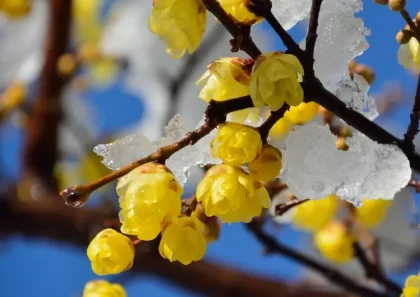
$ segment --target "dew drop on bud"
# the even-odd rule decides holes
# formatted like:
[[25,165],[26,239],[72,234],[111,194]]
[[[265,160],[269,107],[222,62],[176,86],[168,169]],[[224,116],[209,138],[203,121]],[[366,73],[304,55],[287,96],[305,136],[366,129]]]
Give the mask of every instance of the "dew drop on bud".
[[90,194],[91,193],[82,188],[77,188],[77,186],[73,186],[62,191],[60,193],[64,200],[66,205],[77,208],[84,206],[88,199],[89,199]]

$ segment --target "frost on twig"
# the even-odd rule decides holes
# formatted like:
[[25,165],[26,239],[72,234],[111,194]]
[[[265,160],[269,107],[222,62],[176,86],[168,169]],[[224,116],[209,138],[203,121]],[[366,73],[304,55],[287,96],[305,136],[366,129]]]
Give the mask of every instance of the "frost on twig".
[[[133,134],[108,144],[102,144],[98,145],[94,148],[94,152],[103,158],[102,163],[111,170],[117,170],[126,165],[152,153],[159,148],[176,142],[188,133],[180,115],[175,115],[164,129],[164,136],[156,141],[151,141],[146,137],[139,134]],[[203,166],[207,164],[216,164],[221,162],[212,157],[209,150],[210,142],[214,137],[217,130],[214,131],[200,140],[192,146],[189,146],[175,153],[166,160],[166,164],[172,171],[177,179],[182,185],[186,183],[190,167],[199,165]]]
[[342,199],[350,202],[357,206],[361,205],[364,199],[393,199],[394,195],[406,186],[411,177],[410,163],[404,153],[396,146],[379,144],[358,133],[348,139],[349,151],[343,151],[337,150],[335,145],[336,137],[332,135],[328,127],[312,123],[292,131],[286,139],[285,143],[286,147],[283,151],[283,169],[281,175],[282,180],[286,183],[293,194],[300,199],[308,198],[313,199],[319,199],[331,194],[336,194]]

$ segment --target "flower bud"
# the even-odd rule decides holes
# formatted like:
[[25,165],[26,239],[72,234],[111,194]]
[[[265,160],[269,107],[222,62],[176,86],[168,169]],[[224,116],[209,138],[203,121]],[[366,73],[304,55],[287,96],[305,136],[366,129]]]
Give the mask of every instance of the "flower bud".
[[404,9],[405,9],[406,4],[406,0],[389,0],[388,3],[389,8],[393,11],[400,11]]
[[349,147],[346,142],[346,138],[344,137],[338,137],[336,141],[336,148],[339,150],[347,151],[349,148]]
[[170,170],[163,165],[153,163],[149,163],[138,167],[125,176],[120,179],[116,189],[119,196],[119,202],[121,209],[119,214],[122,225],[120,230],[124,233],[137,236],[140,240],[151,240],[157,237],[164,225],[168,222],[176,219],[181,214],[181,197],[183,190]]
[[219,0],[219,2],[223,9],[235,19],[235,21],[243,24],[252,25],[252,24],[262,22],[263,18],[256,15],[250,11],[248,10],[247,5],[249,5],[250,1],[248,0]]
[[57,69],[58,73],[62,75],[67,76],[71,75],[75,70],[77,65],[76,62],[75,57],[71,54],[64,54],[60,56],[57,62]]
[[284,117],[286,119],[290,122],[291,122],[298,125],[302,125],[310,121],[316,116],[318,112],[319,106],[316,102],[311,102],[307,103],[303,102],[296,106],[291,106],[289,110],[285,112]]
[[197,201],[202,202],[205,209],[206,216],[210,217],[215,216],[219,217],[221,221],[230,223],[235,222],[250,222],[252,218],[261,215],[262,209],[270,206],[271,201],[267,191],[261,184],[253,179],[240,168],[234,167],[224,164],[220,164],[212,167],[206,174],[197,186],[196,195]]
[[32,8],[32,0],[4,0],[0,1],[0,11],[1,11],[10,18],[12,19],[16,19],[21,18],[27,15],[28,15]]
[[286,103],[292,106],[297,106],[302,102],[304,97],[303,90],[300,84],[304,71],[302,66],[298,59],[292,55],[279,52],[273,52],[260,55],[256,60],[252,69],[251,77],[250,94],[255,107],[261,107],[266,105],[273,111],[277,111]]
[[159,251],[162,257],[167,259],[171,262],[178,261],[183,264],[187,265],[194,261],[197,261],[203,258],[206,252],[207,243],[205,237],[205,235],[208,231],[205,225],[195,217],[180,217],[169,223],[162,232],[162,237],[159,246]]
[[365,199],[362,206],[355,209],[355,215],[359,222],[367,227],[371,228],[375,227],[381,223],[385,218],[389,208],[391,205],[392,201],[390,200],[377,199],[373,200]]
[[262,143],[259,131],[250,126],[232,122],[226,122],[225,124],[221,125],[215,137],[210,144],[211,152],[213,157],[222,159],[223,163],[233,166],[240,166],[254,160],[260,152],[262,147]]
[[207,21],[207,12],[201,0],[181,0],[175,1],[159,0],[155,0],[149,20],[149,27],[152,32],[158,35],[161,40],[165,43],[167,53],[174,58],[181,58],[187,50],[191,54],[197,49],[202,39],[203,34],[205,30]]
[[127,296],[126,292],[122,286],[120,284],[116,283],[109,283],[108,281],[104,280],[95,280],[87,283],[84,288],[83,295],[82,297],[125,297]]
[[280,151],[276,148],[270,145],[265,145],[256,159],[248,164],[249,171],[252,178],[262,181],[269,181],[275,178],[279,174],[282,167],[282,156]]
[[96,235],[96,236],[90,243],[87,250],[87,255],[90,261],[91,261],[92,269],[96,274],[100,275],[117,274],[130,269],[133,263],[135,250],[132,242],[129,238],[118,232],[112,229],[105,229]]
[[314,240],[315,245],[323,256],[327,259],[338,264],[343,264],[350,261],[353,257],[354,253],[353,248],[353,244],[355,241],[355,236],[347,230],[346,226],[339,222],[333,222],[328,225],[315,233]]

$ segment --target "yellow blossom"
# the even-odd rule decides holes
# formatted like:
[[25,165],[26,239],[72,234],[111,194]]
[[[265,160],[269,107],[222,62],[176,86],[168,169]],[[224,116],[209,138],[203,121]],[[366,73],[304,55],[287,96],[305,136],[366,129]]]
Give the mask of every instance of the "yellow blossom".
[[223,9],[229,14],[233,16],[236,21],[242,23],[250,25],[261,22],[263,18],[256,15],[250,11],[248,10],[247,5],[251,4],[249,0],[219,0],[219,2]]
[[280,119],[274,124],[269,133],[269,136],[275,138],[273,139],[277,139],[281,140],[284,139],[288,135],[290,131],[293,127],[293,123],[283,117],[283,118]]
[[100,275],[117,274],[130,269],[133,263],[134,255],[135,252],[133,243],[129,238],[118,232],[112,229],[105,229],[96,235],[96,236],[90,243],[87,249],[87,255],[90,261],[91,261],[92,269],[96,274]]
[[384,219],[392,202],[391,200],[376,199],[374,200],[365,200],[362,206],[355,209],[355,214],[358,221],[367,227],[371,228],[376,226],[380,224]]
[[347,230],[344,224],[337,222],[333,222],[328,225],[315,233],[314,240],[316,246],[319,250],[322,255],[327,259],[331,261],[339,264],[343,264],[349,261],[353,258],[353,244],[355,241],[355,236]]
[[275,178],[279,174],[282,167],[282,156],[280,151],[276,148],[270,145],[265,145],[256,159],[248,164],[249,171],[252,178],[262,181],[269,181]]
[[[207,66],[208,70],[197,80],[196,85],[204,85],[199,95],[200,98],[207,102],[211,100],[220,101],[225,101],[231,99],[249,95],[250,75],[248,71],[246,71],[246,66],[242,58],[232,57],[234,58],[222,58],[213,62]],[[259,109],[255,108],[251,108],[230,113],[233,121],[244,122],[250,114],[255,122],[258,118],[258,113]]]
[[206,10],[201,0],[153,0],[153,8],[149,20],[149,27],[152,32],[158,35],[161,40],[165,43],[167,53],[174,58],[181,58],[187,50],[191,54],[197,49],[200,43],[206,27],[207,17]]
[[311,102],[307,103],[303,102],[296,106],[291,106],[289,110],[285,112],[284,117],[286,119],[291,122],[295,124],[302,125],[310,121],[318,114],[319,106],[316,102]]
[[261,138],[258,130],[250,126],[232,122],[227,122],[219,128],[216,136],[212,141],[210,145],[213,157],[222,159],[222,161],[226,164],[234,166],[239,166],[245,163],[253,161],[257,156],[261,150],[262,146]]
[[296,211],[292,221],[295,226],[300,229],[307,231],[315,231],[319,230],[324,227],[333,220],[335,216],[339,206],[338,198],[334,195],[330,195],[322,199],[316,200],[310,200],[303,203],[294,208]]
[[403,294],[400,296],[405,297],[416,297],[420,296],[420,274],[416,275],[411,275],[406,279],[405,284],[403,290]]
[[104,280],[95,280],[87,283],[84,288],[83,295],[82,297],[125,297],[127,296],[126,292],[122,286],[120,284],[116,283],[109,283],[108,281]]
[[101,28],[100,14],[101,8],[103,1],[99,0],[73,0],[72,3],[72,14],[75,28],[76,36],[79,42],[94,41],[98,41],[100,38],[102,29]]
[[280,109],[285,102],[292,106],[298,106],[303,100],[304,94],[300,82],[304,73],[303,67],[295,56],[278,52],[271,52],[260,55],[256,60],[252,70],[251,77],[250,94],[255,107],[260,107],[267,105],[271,110],[276,111]]
[[31,11],[32,5],[32,0],[0,0],[0,11],[2,12],[10,18],[13,19],[17,19],[26,16]]
[[271,201],[267,191],[260,182],[254,180],[245,172],[240,168],[234,167],[224,164],[220,164],[209,169],[205,176],[200,182],[197,187],[196,194],[197,201],[202,202],[205,209],[205,212],[208,217],[216,216],[220,218],[222,222],[250,222],[252,218],[261,215],[263,208],[269,208]]
[[140,240],[150,240],[155,239],[166,223],[175,219],[181,214],[181,196],[184,191],[173,175],[165,166],[153,163],[149,163],[141,166],[132,171],[127,175],[121,178],[117,186],[117,193],[120,197],[119,202],[121,209],[119,214],[122,225],[120,230],[124,233],[137,236]]
[[398,53],[398,61],[404,68],[408,69],[412,69],[418,72],[420,72],[420,45],[418,41],[415,37],[412,37],[408,43],[406,44],[401,45],[399,50]]
[[159,247],[159,251],[162,257],[167,259],[172,262],[177,261],[185,265],[189,264],[193,261],[197,261],[203,258],[206,252],[207,245],[205,235],[208,231],[206,226],[201,221],[195,217],[184,217],[180,217],[168,224],[162,232],[162,236]]
[[3,94],[1,95],[0,100],[0,117],[4,117],[8,116],[10,112],[17,108],[18,106],[22,104],[25,98],[26,92],[26,90],[25,85],[19,82],[14,82],[6,88]]

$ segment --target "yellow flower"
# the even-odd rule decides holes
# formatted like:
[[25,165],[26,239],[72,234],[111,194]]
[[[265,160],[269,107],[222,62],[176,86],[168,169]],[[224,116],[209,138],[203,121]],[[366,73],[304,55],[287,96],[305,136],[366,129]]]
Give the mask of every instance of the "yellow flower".
[[[246,66],[244,62],[241,58],[234,57],[232,58],[221,58],[208,65],[208,70],[197,80],[196,85],[204,85],[199,95],[200,98],[207,102],[211,100],[220,101],[225,101],[231,99],[249,95],[250,76],[249,71],[246,70]],[[255,108],[250,108],[238,111],[231,113],[232,119],[243,123],[251,112],[251,117],[254,117],[254,121],[258,119],[258,114],[259,109]]]
[[416,275],[411,275],[406,279],[404,287],[402,296],[405,297],[416,297],[420,296],[420,274]]
[[222,161],[226,164],[234,166],[239,166],[245,163],[253,161],[257,156],[261,150],[262,146],[261,138],[259,133],[254,127],[232,122],[226,122],[225,124],[221,125],[215,137],[210,144],[211,152],[213,157],[222,159]]
[[83,295],[82,297],[125,297],[127,296],[126,292],[122,286],[120,284],[116,283],[109,283],[108,281],[104,280],[95,280],[87,283],[84,288]]
[[119,214],[122,225],[120,230],[124,233],[137,236],[140,240],[151,240],[157,237],[164,226],[166,222],[174,220],[181,214],[181,196],[184,191],[173,175],[165,166],[152,163],[148,163],[137,168],[119,180],[117,187],[117,193],[120,197],[119,202],[121,209]]
[[295,206],[296,212],[293,218],[293,223],[297,228],[302,229],[306,231],[315,231],[319,230],[323,228],[332,221],[335,216],[339,206],[338,198],[334,195],[330,195],[322,199],[316,200],[310,200],[303,203],[296,207]]
[[392,202],[391,200],[376,199],[374,200],[365,200],[362,206],[355,209],[355,215],[359,222],[366,226],[370,228],[374,227],[380,224],[384,219]]
[[197,201],[202,202],[205,209],[205,213],[209,217],[215,216],[219,217],[221,221],[230,223],[235,222],[250,222],[253,217],[261,215],[263,208],[269,208],[271,201],[267,191],[260,182],[254,180],[240,168],[234,167],[224,164],[220,164],[209,169],[205,176],[200,182],[197,187],[196,194]]
[[258,157],[253,161],[248,164],[249,171],[252,178],[262,181],[269,181],[275,178],[279,174],[282,167],[282,156],[280,151],[276,148],[270,145],[265,145],[262,149]]
[[8,116],[10,112],[17,108],[18,106],[22,104],[25,98],[26,93],[26,89],[25,85],[19,82],[14,82],[6,88],[3,94],[1,95],[0,100],[0,117],[4,117]]
[[284,118],[281,118],[275,123],[269,132],[269,136],[274,138],[275,139],[281,140],[285,138],[293,127],[293,123],[292,123],[288,120]]
[[92,41],[98,41],[100,38],[102,29],[101,28],[100,14],[101,8],[103,1],[97,0],[74,0],[72,3],[72,14],[74,21],[75,29],[77,38],[79,42]]
[[327,259],[331,261],[339,264],[343,264],[349,261],[353,258],[353,244],[355,241],[354,235],[350,233],[342,223],[337,222],[333,222],[328,225],[315,233],[314,241],[316,246],[319,250],[322,255]]
[[313,102],[305,103],[303,102],[296,106],[291,106],[289,110],[285,112],[284,117],[286,119],[291,122],[295,124],[302,125],[312,120],[317,114],[319,109],[319,105],[317,103]]
[[197,49],[200,43],[206,27],[207,17],[207,12],[201,0],[153,0],[153,8],[149,20],[149,27],[152,32],[158,35],[161,40],[165,43],[167,53],[174,58],[181,58],[187,50],[191,54]]
[[303,67],[295,56],[278,52],[271,52],[260,55],[256,60],[252,70],[251,77],[250,94],[255,107],[260,107],[267,105],[271,110],[276,111],[280,109],[285,102],[292,106],[297,106],[303,101],[304,95],[300,82],[304,73]]
[[251,4],[249,0],[219,0],[219,2],[223,9],[229,14],[233,16],[236,21],[242,23],[250,25],[261,22],[263,18],[256,15],[248,10],[247,5]]
[[413,36],[407,44],[405,44],[401,45],[399,50],[398,53],[398,61],[404,68],[408,69],[412,69],[418,72],[420,72],[420,46],[418,40],[414,37]]
[[195,217],[179,217],[174,221],[170,222],[163,231],[159,247],[159,251],[162,257],[167,259],[172,262],[177,261],[185,265],[189,264],[193,261],[197,261],[203,258],[206,252],[207,243],[206,242],[205,235],[208,231],[206,226],[201,221]]
[[28,15],[31,10],[32,6],[32,0],[0,0],[0,11],[2,12],[10,18],[13,19],[17,19],[25,16]]
[[133,263],[135,250],[132,242],[129,238],[118,232],[112,229],[105,229],[96,235],[96,236],[90,243],[87,249],[87,256],[91,262],[92,270],[98,275],[118,274],[131,268]]

